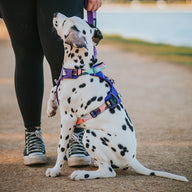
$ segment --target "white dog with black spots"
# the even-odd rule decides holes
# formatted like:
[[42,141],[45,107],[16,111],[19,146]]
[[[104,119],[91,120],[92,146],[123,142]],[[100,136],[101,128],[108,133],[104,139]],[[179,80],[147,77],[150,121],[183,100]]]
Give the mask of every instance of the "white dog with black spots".
[[[95,160],[98,167],[97,171],[86,171],[78,170],[73,172],[70,177],[73,180],[78,180],[102,178],[115,177],[116,173],[114,169],[126,169],[131,166],[138,174],[151,175],[165,177],[182,181],[188,181],[185,177],[163,172],[147,169],[136,159],[136,147],[137,145],[135,131],[132,123],[126,110],[122,104],[118,104],[115,108],[106,110],[95,118],[85,122],[83,126],[85,130],[83,141],[84,146],[90,155]],[[105,102],[105,98],[110,90],[109,84],[105,81],[95,76],[88,75],[84,75],[74,79],[67,79],[61,80],[58,90],[58,96],[60,105],[61,123],[61,133],[58,148],[58,154],[56,163],[53,168],[48,168],[45,175],[53,177],[60,175],[62,166],[67,159],[67,152],[69,145],[69,141],[72,136],[74,127],[78,118],[88,113],[104,103]],[[65,51],[64,64],[64,68],[85,69],[90,69],[95,63],[93,47],[97,44],[102,37],[101,33],[98,29],[91,26],[81,19],[77,17],[71,17],[69,18],[59,13],[55,13],[53,20],[53,24],[58,34],[64,42]],[[57,107],[56,92],[56,86],[51,91],[48,103],[48,115],[53,116],[56,112]]]

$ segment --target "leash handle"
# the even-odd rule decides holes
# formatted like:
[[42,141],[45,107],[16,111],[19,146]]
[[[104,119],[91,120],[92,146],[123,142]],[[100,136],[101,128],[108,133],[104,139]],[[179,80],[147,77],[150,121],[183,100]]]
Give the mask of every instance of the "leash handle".
[[[97,22],[96,17],[96,11],[92,12],[93,11],[87,11],[87,19],[89,24],[91,24],[96,27],[97,23],[96,20]],[[94,57],[96,60],[97,54],[96,46],[93,47],[94,53]],[[86,8],[88,4],[88,0],[85,0],[85,6]]]

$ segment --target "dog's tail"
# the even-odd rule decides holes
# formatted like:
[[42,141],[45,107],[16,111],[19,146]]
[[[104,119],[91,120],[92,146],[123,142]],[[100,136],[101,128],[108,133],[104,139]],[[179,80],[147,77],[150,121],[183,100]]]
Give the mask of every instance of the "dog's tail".
[[137,173],[145,175],[157,176],[164,177],[177,180],[182,181],[188,182],[188,179],[186,177],[173,174],[167,172],[163,172],[159,171],[151,170],[145,167],[135,158],[130,165]]

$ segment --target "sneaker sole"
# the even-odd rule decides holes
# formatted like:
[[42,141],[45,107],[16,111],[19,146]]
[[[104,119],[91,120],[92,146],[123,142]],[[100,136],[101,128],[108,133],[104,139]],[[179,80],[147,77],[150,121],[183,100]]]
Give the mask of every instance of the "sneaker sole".
[[26,156],[22,157],[24,158],[24,164],[27,165],[31,165],[42,164],[46,164],[47,162],[47,157],[44,155],[38,155],[34,156]]
[[68,160],[68,166],[72,167],[77,166],[86,166],[91,164],[91,157],[89,156],[81,157],[75,156],[77,157],[69,157]]

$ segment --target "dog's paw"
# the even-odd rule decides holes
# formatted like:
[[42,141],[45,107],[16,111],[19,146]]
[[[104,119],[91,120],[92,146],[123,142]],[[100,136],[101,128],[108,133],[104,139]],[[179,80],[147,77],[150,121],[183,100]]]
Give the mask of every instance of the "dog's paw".
[[89,176],[90,175],[86,173],[88,172],[86,171],[76,170],[78,171],[74,171],[70,176],[70,179],[75,180],[73,181],[77,180],[81,180],[90,179]]
[[60,175],[61,174],[60,170],[59,170],[55,168],[48,168],[45,174],[47,177],[56,177]]
[[56,114],[57,106],[57,101],[55,100],[49,100],[48,102],[48,106],[47,111],[48,117],[52,117]]

